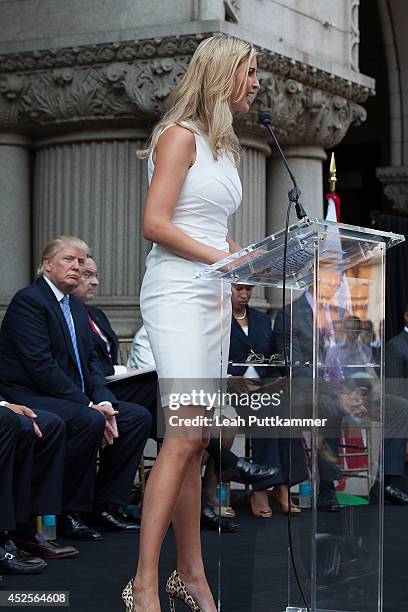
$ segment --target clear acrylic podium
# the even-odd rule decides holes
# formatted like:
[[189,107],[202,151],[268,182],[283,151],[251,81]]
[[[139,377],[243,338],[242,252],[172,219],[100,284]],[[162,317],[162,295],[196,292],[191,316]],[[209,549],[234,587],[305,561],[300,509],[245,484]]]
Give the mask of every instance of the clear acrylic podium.
[[[294,500],[298,491],[310,493],[301,514],[291,517],[292,550],[282,562],[287,565],[287,602],[261,601],[255,596],[247,610],[265,610],[287,612],[355,612],[382,612],[383,504],[384,389],[383,384],[384,352],[385,257],[387,249],[403,241],[404,236],[315,219],[307,219],[289,227],[287,248],[285,310],[282,299],[275,328],[276,352],[271,359],[253,355],[239,365],[265,367],[271,370],[271,381],[276,381],[277,372],[287,377],[283,412],[293,427],[260,427],[245,434],[253,437],[301,439],[310,474],[310,483],[299,483],[291,489]],[[203,270],[199,276],[208,280],[282,288],[284,231],[280,231]],[[340,511],[328,511],[323,484],[334,480],[338,490],[333,492]],[[254,554],[253,580],[269,580],[273,592],[274,573],[258,565]],[[301,595],[295,576],[295,568],[308,608]],[[273,517],[268,528],[273,530]]]

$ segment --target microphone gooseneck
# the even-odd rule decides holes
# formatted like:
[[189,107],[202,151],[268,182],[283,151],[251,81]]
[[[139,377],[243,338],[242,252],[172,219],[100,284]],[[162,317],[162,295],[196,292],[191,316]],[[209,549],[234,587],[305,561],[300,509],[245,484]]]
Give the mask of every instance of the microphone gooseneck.
[[268,129],[274,144],[285,166],[293,184],[293,188],[288,193],[289,201],[294,204],[297,217],[299,221],[307,217],[307,215],[302,205],[299,201],[301,192],[297,184],[296,179],[288,164],[287,160],[279,143],[272,128],[272,121],[270,113],[266,111],[262,111],[259,115],[259,120],[262,125]]

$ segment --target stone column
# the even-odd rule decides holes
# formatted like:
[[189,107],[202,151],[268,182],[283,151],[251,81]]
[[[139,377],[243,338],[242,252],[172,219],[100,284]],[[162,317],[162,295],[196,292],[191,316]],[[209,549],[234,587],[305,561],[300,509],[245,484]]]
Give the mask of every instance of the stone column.
[[34,251],[37,262],[45,244],[56,235],[64,233],[79,236],[88,243],[98,265],[100,280],[99,295],[97,301],[107,312],[116,331],[122,336],[132,335],[139,323],[139,292],[149,245],[142,237],[142,214],[147,188],[147,163],[138,159],[135,152],[146,143],[147,134],[140,130],[103,130],[99,132],[86,132],[66,134],[37,142],[34,173]]
[[[291,169],[296,178],[299,187],[302,193],[300,200],[309,217],[323,218],[323,190],[322,163],[328,158],[323,148],[316,146],[287,146],[284,151]],[[275,154],[268,162],[267,171],[267,213],[266,218],[267,234],[272,234],[285,227],[286,213],[288,202],[287,192],[292,188],[292,183],[282,160]],[[267,297],[274,314],[282,305],[281,291],[272,288],[267,290]],[[292,210],[290,220],[292,224],[298,220],[294,210]]]
[[[300,200],[309,217],[323,217],[323,179],[322,164],[327,158],[325,151],[319,146],[288,146],[283,150],[302,193]],[[288,201],[287,193],[292,187],[291,180],[281,159],[274,153],[272,157],[268,162],[267,173],[267,231],[269,235],[285,227],[286,213]],[[297,218],[294,209],[291,214],[291,222],[296,222]]]
[[[243,189],[242,204],[236,214],[231,217],[229,231],[232,238],[243,247],[258,241],[265,237],[266,225],[266,158],[270,153],[270,149],[261,138],[241,136],[240,141],[244,151],[239,171]],[[265,292],[264,287],[254,288],[251,304],[255,307],[266,309]]]
[[0,318],[3,314],[10,299],[15,292],[28,284],[30,280],[31,254],[30,227],[30,203],[29,196],[30,182],[29,178],[30,166],[29,140],[22,136],[9,133],[0,133],[0,182],[1,204],[0,243],[3,255],[0,262],[1,287],[0,292]]

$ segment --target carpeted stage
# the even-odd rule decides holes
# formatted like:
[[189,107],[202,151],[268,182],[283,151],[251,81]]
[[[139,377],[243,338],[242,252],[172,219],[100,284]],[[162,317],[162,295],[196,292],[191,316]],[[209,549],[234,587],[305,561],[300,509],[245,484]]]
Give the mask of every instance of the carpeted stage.
[[[240,532],[222,535],[222,612],[282,612],[286,607],[287,579],[287,517],[275,513],[271,520],[256,520],[251,517],[244,503],[239,503]],[[136,561],[139,535],[105,534],[104,541],[95,543],[79,543],[80,557],[72,560],[49,561],[47,571],[43,575],[23,577],[6,576],[2,590],[64,590],[70,592],[70,611],[75,612],[124,612],[120,596],[121,589],[129,579]],[[384,612],[408,612],[408,508],[387,505],[385,512],[385,559]],[[203,552],[208,575],[214,594],[217,588],[218,556],[219,549],[218,536],[216,532],[202,531]],[[163,589],[166,577],[175,568],[174,538],[169,532],[164,545],[161,561],[162,611],[166,612],[169,608]],[[307,521],[306,512],[293,518],[296,523],[296,534],[300,536],[303,521]],[[338,515],[329,514],[325,520],[334,525]],[[359,512],[371,512],[368,506],[359,508]],[[188,610],[180,602],[176,610]],[[35,610],[50,610],[50,607],[36,607]]]

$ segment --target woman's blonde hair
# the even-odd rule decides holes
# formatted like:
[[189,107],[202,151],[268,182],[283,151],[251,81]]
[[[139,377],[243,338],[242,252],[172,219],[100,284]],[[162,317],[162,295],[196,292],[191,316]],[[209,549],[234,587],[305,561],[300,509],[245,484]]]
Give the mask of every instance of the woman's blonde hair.
[[41,263],[37,269],[37,276],[42,276],[44,272],[43,264],[44,260],[49,260],[53,258],[60,250],[69,246],[77,247],[78,248],[85,252],[88,257],[90,249],[88,245],[81,239],[77,237],[68,235],[61,235],[48,242],[43,251],[41,257]]
[[153,152],[164,129],[172,125],[185,121],[208,137],[210,147],[216,160],[223,150],[231,155],[237,165],[239,165],[241,149],[238,139],[232,127],[232,115],[229,104],[234,91],[234,78],[237,68],[243,61],[247,61],[247,69],[238,88],[237,101],[245,95],[246,84],[250,63],[256,53],[252,45],[237,38],[223,34],[218,34],[202,41],[196,50],[182,79],[170,95],[171,107],[155,126],[147,148],[138,152],[139,158],[146,158]]

